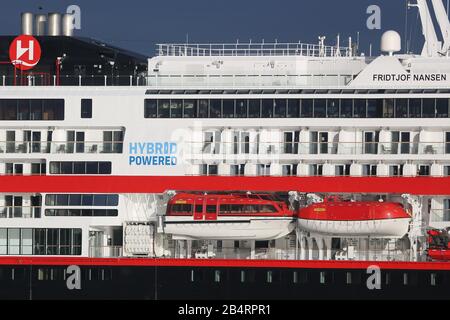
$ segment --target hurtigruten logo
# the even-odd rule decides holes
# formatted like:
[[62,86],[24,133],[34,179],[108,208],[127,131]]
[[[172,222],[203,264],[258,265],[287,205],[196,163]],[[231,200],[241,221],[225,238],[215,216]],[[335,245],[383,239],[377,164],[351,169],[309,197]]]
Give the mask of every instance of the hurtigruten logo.
[[376,82],[436,82],[447,81],[447,74],[437,73],[413,74],[408,73],[406,74],[373,74],[372,80]]
[[177,166],[177,143],[169,142],[133,142],[129,144],[129,165],[134,166]]

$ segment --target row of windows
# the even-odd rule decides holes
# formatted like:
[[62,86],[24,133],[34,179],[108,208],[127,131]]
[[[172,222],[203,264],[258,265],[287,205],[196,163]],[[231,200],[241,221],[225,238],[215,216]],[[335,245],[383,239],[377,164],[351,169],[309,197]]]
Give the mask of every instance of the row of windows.
[[[209,271],[199,270],[191,270],[189,277],[189,282],[200,282],[209,281],[218,283],[232,280],[244,283],[264,282],[269,283],[277,283],[286,282],[294,284],[315,284],[322,285],[342,283],[348,285],[360,285],[364,280],[367,275],[363,273],[355,271],[351,272],[344,272],[322,271],[318,272],[300,271],[291,271],[283,272],[270,270],[263,272],[256,272],[252,270],[246,271],[242,270],[238,272],[226,272],[222,270],[213,270]],[[424,274],[420,277],[416,272],[397,272],[393,273],[389,272],[382,273],[381,285],[404,285],[402,286],[418,285],[419,281],[424,284],[431,286],[437,286],[444,284],[444,278],[442,274],[436,273]]]
[[78,175],[106,175],[111,174],[112,170],[112,162],[50,162],[50,174]]
[[0,255],[81,255],[81,238],[82,234],[81,229],[38,229],[0,228]]
[[103,195],[81,194],[50,194],[46,196],[46,205],[51,206],[117,206],[119,201],[119,195]]
[[0,99],[0,120],[7,120],[11,121],[22,120],[46,120],[44,121],[53,120],[64,120],[64,105],[65,103],[63,99]]
[[[278,212],[276,208],[272,205],[263,205],[241,204],[224,204],[219,206],[219,214],[241,214],[264,213],[274,213]],[[193,210],[193,205],[189,204],[175,204],[171,206],[170,212],[175,213],[187,213],[192,214]],[[215,213],[217,210],[217,205],[206,205],[206,213]],[[203,205],[196,205],[196,212],[203,212]]]
[[197,100],[189,99],[145,99],[144,118],[445,118],[449,117],[449,99],[419,98],[409,99],[201,99]]
[[118,210],[108,209],[47,209],[45,211],[45,215],[48,216],[58,217],[62,216],[73,217],[118,217]]

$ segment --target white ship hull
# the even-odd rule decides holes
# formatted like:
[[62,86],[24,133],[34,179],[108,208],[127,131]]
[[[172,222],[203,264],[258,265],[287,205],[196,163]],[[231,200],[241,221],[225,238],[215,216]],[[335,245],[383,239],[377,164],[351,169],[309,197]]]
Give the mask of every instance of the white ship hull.
[[404,218],[400,219],[367,220],[365,221],[339,221],[319,220],[299,219],[298,223],[301,229],[312,233],[325,234],[334,236],[349,237],[366,237],[381,238],[385,237],[394,238],[402,238],[408,231],[410,219]]

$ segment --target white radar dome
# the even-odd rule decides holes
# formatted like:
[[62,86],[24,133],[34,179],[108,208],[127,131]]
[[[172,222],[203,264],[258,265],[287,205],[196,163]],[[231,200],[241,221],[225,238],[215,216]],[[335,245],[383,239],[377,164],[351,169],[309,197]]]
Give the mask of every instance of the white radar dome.
[[401,37],[398,32],[391,30],[390,31],[386,31],[382,36],[381,41],[381,51],[389,53],[389,55],[392,55],[393,53],[401,51]]

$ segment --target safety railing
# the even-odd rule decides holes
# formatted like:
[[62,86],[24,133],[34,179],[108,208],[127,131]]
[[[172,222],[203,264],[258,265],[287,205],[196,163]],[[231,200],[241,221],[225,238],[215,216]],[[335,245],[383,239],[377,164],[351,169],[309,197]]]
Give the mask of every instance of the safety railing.
[[344,47],[328,46],[319,44],[291,43],[264,43],[238,43],[204,44],[191,44],[187,43],[181,44],[157,44],[157,54],[160,56],[298,56],[321,57],[352,56],[353,53],[350,47]]
[[7,219],[20,218],[25,219],[40,218],[41,216],[41,206],[0,206],[0,219]]
[[108,154],[115,153],[123,153],[123,142],[111,141],[69,141],[71,142],[63,141],[64,142],[54,141],[49,142],[43,141],[0,141],[0,153],[18,154],[37,153],[81,153],[95,154],[108,153]]
[[31,87],[40,86],[136,86],[146,86],[158,88],[216,88],[220,87],[229,88],[270,88],[274,87],[297,88],[301,87],[312,88],[326,88],[346,86],[355,76],[351,74],[308,74],[288,75],[284,74],[260,75],[230,75],[226,74],[214,75],[199,75],[179,74],[167,75],[154,74],[146,76],[62,76],[57,80],[55,76],[49,78],[38,75],[34,76],[28,76],[23,79],[12,76],[0,76],[0,86],[27,86]]
[[89,249],[89,257],[101,258],[116,257],[122,257],[123,255],[123,247],[121,246],[90,246]]
[[342,141],[336,142],[270,142],[266,141],[252,142],[192,142],[186,142],[189,147],[185,152],[190,152],[192,156],[205,155],[203,156],[214,155],[241,156],[246,155],[330,155],[399,155],[403,156],[412,155],[450,155],[450,142],[346,142]]

